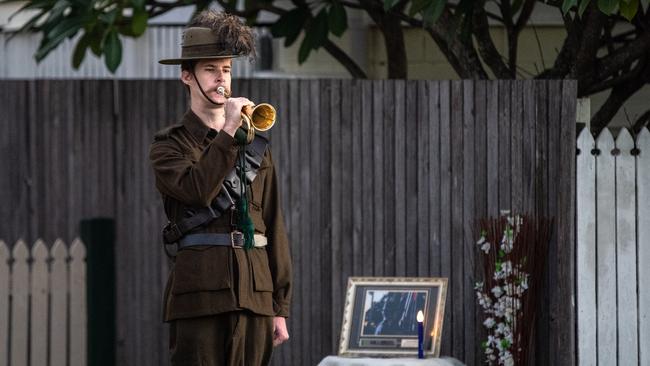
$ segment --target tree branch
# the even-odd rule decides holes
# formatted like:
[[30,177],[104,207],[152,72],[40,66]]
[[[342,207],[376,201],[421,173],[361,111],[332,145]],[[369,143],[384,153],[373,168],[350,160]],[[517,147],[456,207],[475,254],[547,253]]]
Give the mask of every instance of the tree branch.
[[581,27],[578,22],[578,18],[572,19],[568,16],[563,16],[563,18],[567,32],[567,36],[557,57],[552,68],[545,70],[536,77],[536,79],[560,79],[565,77],[569,73],[575,54],[580,42],[580,37]]
[[536,4],[538,0],[526,0],[523,6],[517,21],[515,24],[516,33],[520,33],[529,21]]
[[[596,68],[597,53],[600,46],[600,36],[607,19],[599,9],[595,1],[592,1],[588,6],[584,19],[583,30],[579,48],[570,72],[568,77],[579,80],[584,80],[588,78],[588,75],[593,74]],[[587,86],[585,83],[579,83],[578,90],[578,94],[583,94]]]
[[616,114],[622,105],[635,93],[643,86],[650,81],[650,63],[647,59],[643,62],[638,64],[631,73],[636,76],[626,83],[613,87],[611,92],[605,103],[601,107],[591,120],[591,124],[592,132],[599,133],[611,120]]
[[599,65],[598,72],[595,78],[599,80],[605,79],[613,75],[624,66],[630,63],[630,59],[635,60],[643,56],[650,46],[650,31],[646,31],[626,46],[619,48],[614,52],[600,59],[598,63]]
[[473,34],[477,42],[477,47],[480,55],[483,60],[490,68],[497,78],[502,79],[511,79],[515,78],[513,73],[502,60],[502,57],[496,48],[489,33],[489,26],[484,8],[485,0],[475,2],[473,22],[475,28]]
[[636,121],[632,127],[636,135],[640,132],[642,128],[649,124],[650,120],[650,109],[649,109],[640,116]]

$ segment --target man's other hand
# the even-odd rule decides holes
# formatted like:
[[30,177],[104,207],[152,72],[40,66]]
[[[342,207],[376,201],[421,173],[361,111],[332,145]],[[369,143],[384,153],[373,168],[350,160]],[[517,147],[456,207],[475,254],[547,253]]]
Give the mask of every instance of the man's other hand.
[[289,336],[286,324],[286,319],[283,317],[274,317],[273,322],[274,327],[273,338],[273,347],[277,346],[288,340]]

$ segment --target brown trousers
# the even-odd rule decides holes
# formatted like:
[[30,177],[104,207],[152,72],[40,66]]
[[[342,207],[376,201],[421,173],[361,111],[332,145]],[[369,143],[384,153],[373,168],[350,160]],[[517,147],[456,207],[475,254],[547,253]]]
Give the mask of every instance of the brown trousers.
[[236,311],[210,316],[196,318],[180,319],[171,322],[170,333],[170,349],[172,366],[266,366],[270,361],[273,345],[273,318],[268,316],[260,316],[247,311]]

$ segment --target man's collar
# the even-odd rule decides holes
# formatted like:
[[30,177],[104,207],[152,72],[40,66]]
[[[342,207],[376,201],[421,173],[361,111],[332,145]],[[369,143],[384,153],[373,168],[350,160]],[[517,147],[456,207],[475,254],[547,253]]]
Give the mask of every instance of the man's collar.
[[202,143],[211,131],[215,131],[211,133],[215,135],[217,131],[209,127],[190,109],[186,113],[183,118],[183,124],[188,130],[196,140],[197,142]]

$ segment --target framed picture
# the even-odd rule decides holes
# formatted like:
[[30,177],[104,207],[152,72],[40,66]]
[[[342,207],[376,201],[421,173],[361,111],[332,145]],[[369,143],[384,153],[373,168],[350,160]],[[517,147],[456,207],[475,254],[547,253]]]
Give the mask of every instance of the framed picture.
[[424,329],[423,347],[426,357],[438,357],[439,353],[447,287],[447,278],[366,277],[350,277],[348,283],[339,348],[339,356],[390,357],[400,356],[416,357],[418,352],[418,331],[417,312],[422,311],[424,315],[423,325]]

